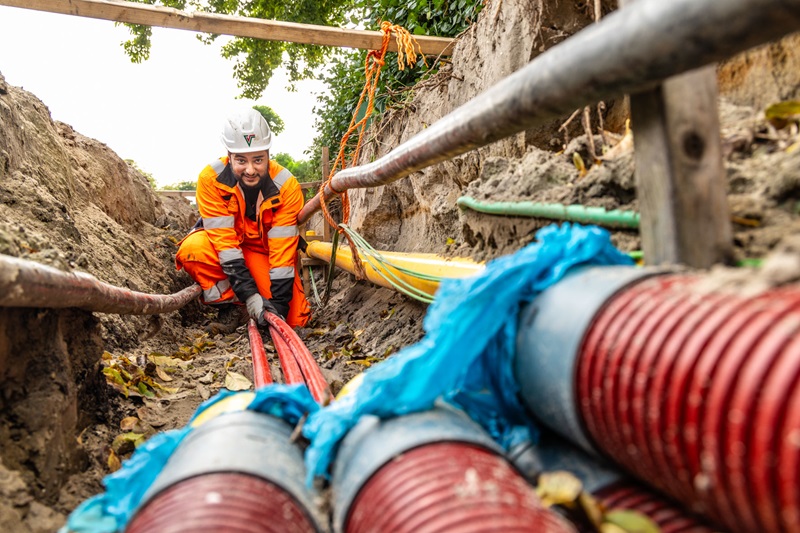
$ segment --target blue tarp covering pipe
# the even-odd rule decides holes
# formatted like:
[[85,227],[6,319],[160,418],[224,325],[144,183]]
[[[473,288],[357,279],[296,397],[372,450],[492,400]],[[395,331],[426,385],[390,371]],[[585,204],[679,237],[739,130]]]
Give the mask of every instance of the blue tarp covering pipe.
[[[364,414],[387,418],[427,410],[437,401],[444,401],[463,409],[505,448],[536,434],[517,397],[518,388],[512,370],[518,316],[521,306],[558,281],[573,267],[592,265],[633,265],[632,260],[612,245],[607,231],[597,227],[564,224],[549,226],[537,232],[535,241],[516,253],[490,262],[484,271],[469,278],[443,280],[424,320],[425,335],[420,342],[402,350],[387,360],[367,370],[359,387],[352,393],[324,408],[315,403],[304,386],[273,385],[259,389],[248,408],[273,415],[295,424],[303,414],[310,413],[302,431],[311,443],[306,453],[309,483],[316,476],[327,476],[339,442]],[[87,501],[72,513],[66,527],[75,532],[104,533],[123,530],[142,497],[181,440],[192,429],[188,427],[155,436],[137,450],[121,469],[105,478],[106,492]],[[195,417],[225,396],[221,394],[201,405]]]

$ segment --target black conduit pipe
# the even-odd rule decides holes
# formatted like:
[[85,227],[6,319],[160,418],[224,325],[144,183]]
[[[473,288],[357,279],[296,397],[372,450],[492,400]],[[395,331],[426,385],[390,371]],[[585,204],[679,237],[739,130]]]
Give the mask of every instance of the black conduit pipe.
[[622,10],[615,11],[599,22],[591,25],[536,58],[526,66],[452,112],[373,163],[342,170],[335,175],[331,183],[306,204],[297,217],[302,224],[320,208],[320,193],[327,198],[351,188],[373,187],[390,183],[419,170],[557,118],[584,106],[622,94],[636,93],[653,87],[667,78],[732,56],[737,53],[778,38],[800,29],[800,0],[734,0],[699,2],[695,0],[640,0]]
[[200,295],[202,288],[195,284],[171,295],[156,295],[137,292],[107,284],[86,273],[80,272],[65,272],[49,266],[5,255],[0,255],[0,307],[53,308],[78,308],[93,312],[127,314],[160,314],[178,310]]

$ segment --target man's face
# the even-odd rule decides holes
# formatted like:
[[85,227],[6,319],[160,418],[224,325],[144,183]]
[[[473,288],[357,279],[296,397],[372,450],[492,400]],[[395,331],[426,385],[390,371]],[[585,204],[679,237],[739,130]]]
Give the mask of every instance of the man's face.
[[269,165],[269,155],[268,151],[261,151],[244,154],[230,154],[230,162],[234,177],[244,185],[251,187],[259,186],[263,180],[267,178]]

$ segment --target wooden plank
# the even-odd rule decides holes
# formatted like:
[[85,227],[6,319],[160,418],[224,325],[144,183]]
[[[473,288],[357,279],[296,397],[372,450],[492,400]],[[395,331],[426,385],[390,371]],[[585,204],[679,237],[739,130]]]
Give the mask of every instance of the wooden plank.
[[316,188],[320,186],[322,182],[320,181],[316,181],[312,182],[301,182],[300,185],[302,190],[307,190],[312,188]]
[[[668,79],[661,85],[647,92],[631,95],[631,113],[634,142],[635,175],[641,216],[640,231],[645,261],[650,265],[682,264],[697,268],[707,268],[716,263],[731,263],[733,258],[730,216],[726,193],[725,171],[723,166],[718,108],[718,94],[715,66],[711,65]],[[636,0],[621,0],[620,4],[627,5]]]
[[716,263],[730,263],[732,259],[732,232],[727,201],[717,105],[717,84],[715,66],[711,66],[668,79],[660,88],[631,97],[631,111],[634,135],[636,180],[641,214],[640,230],[645,261],[649,264],[683,264],[698,268],[707,268]]
[[[382,47],[382,33],[377,31],[357,30],[217,14],[182,11],[172,8],[142,4],[118,0],[0,0],[0,5],[128,23],[242,37],[306,44],[376,50]],[[427,36],[415,36],[423,55],[451,55],[454,39]],[[389,45],[389,51],[397,51],[396,43],[393,38]]]
[[[328,146],[322,147],[321,157],[323,182],[326,181],[330,173],[329,148]],[[326,242],[331,242],[331,228],[326,219],[323,216],[323,240]],[[326,282],[327,280],[327,273],[326,275]]]
[[161,196],[176,197],[196,197],[196,191],[169,190],[156,190],[155,192]]

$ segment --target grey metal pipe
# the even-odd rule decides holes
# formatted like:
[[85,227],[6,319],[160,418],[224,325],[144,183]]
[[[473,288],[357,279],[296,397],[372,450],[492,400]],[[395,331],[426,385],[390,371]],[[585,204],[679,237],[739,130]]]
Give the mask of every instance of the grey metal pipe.
[[373,163],[342,170],[335,175],[330,185],[308,202],[297,217],[302,224],[320,207],[320,193],[327,198],[351,188],[373,187],[393,182],[414,172],[543,123],[595,102],[622,94],[634,93],[649,89],[669,77],[715,62],[800,29],[800,0],[735,0],[713,1],[683,0],[640,0],[588,27],[539,56],[529,64],[446,116]]
[[160,295],[141,293],[101,282],[91,275],[81,272],[64,272],[53,267],[9,256],[0,255],[0,307],[68,308],[73,307],[95,312],[125,314],[157,314],[170,312],[181,308],[200,295],[202,290],[197,283],[171,295]]

